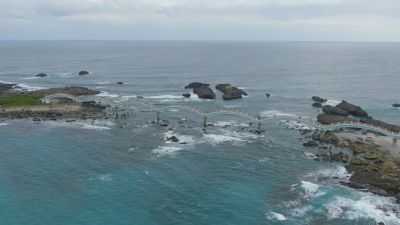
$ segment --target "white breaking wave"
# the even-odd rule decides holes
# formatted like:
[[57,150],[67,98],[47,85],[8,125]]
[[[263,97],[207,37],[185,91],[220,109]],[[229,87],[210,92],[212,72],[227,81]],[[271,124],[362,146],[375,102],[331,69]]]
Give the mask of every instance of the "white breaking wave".
[[153,150],[152,152],[158,154],[162,156],[165,155],[173,155],[178,151],[182,150],[184,148],[180,146],[159,146],[159,147]]
[[113,180],[113,178],[111,174],[103,174],[101,175],[100,175],[94,178],[89,179],[92,180],[99,180],[103,182],[108,182]]
[[204,134],[204,139],[208,142],[212,144],[217,144],[225,142],[244,142],[245,140],[239,138],[226,135],[212,134]]
[[144,98],[153,99],[180,99],[184,98],[183,96],[173,95],[157,95],[153,96],[148,96]]
[[108,130],[112,129],[110,127],[98,126],[93,125],[89,124],[82,124],[84,125],[80,128],[84,129],[97,130]]
[[270,213],[266,213],[266,215],[267,219],[272,220],[284,221],[287,220],[287,217],[279,213],[273,212],[268,212]]
[[329,168],[318,170],[318,171],[307,174],[306,177],[314,178],[317,177],[336,177],[342,180],[347,180],[351,177],[351,173],[349,173],[343,165],[338,165],[334,168]]
[[20,85],[19,83],[15,89],[16,90],[20,90],[25,89],[29,91],[34,91],[38,90],[45,89],[45,87],[42,87],[30,86],[26,84],[21,83]]
[[11,82],[0,80],[0,83],[7,84],[14,84]]
[[274,116],[291,117],[296,117],[296,115],[294,114],[289,113],[285,113],[281,111],[277,110],[265,110],[267,111],[263,111],[259,114],[262,116]]
[[0,126],[6,126],[10,124],[7,123],[0,123]]
[[323,192],[319,191],[319,186],[320,185],[316,184],[306,181],[301,181],[300,186],[304,192],[305,194],[304,198],[305,196],[306,198],[311,197],[315,197],[320,196],[325,194],[325,192]]
[[377,196],[370,193],[359,193],[363,196],[356,200],[344,197],[337,196],[334,200],[326,204],[325,207],[327,210],[327,215],[328,219],[333,219],[342,218],[351,220],[364,219],[372,219],[376,221],[376,223],[382,222],[387,225],[396,225],[400,224],[400,219],[392,209],[395,204],[393,198]]
[[[195,139],[190,135],[181,135],[176,133],[172,131],[169,131],[164,134],[164,138],[165,140],[169,137],[175,136],[176,137],[179,139],[179,144],[192,145],[196,143]],[[168,143],[172,143],[174,142],[168,141],[165,142]]]
[[[30,80],[39,79],[43,77],[38,77],[32,76],[34,77],[26,77],[21,79],[26,80]],[[44,78],[46,78],[45,76]],[[47,77],[48,77],[48,76],[47,75]]]
[[96,121],[93,123],[86,122],[80,121],[71,122],[61,121],[46,121],[43,123],[45,123],[52,126],[60,127],[78,127],[82,129],[99,130],[110,130],[113,125],[114,127],[114,123],[113,122],[105,121]]
[[95,83],[96,85],[100,85],[111,84],[111,81],[103,81]]
[[119,97],[119,95],[117,94],[113,94],[106,91],[101,91],[101,93],[96,96],[108,97],[115,98]]
[[335,106],[342,102],[341,100],[331,99],[333,100],[328,100],[324,103],[322,103],[323,107],[325,105]]
[[[172,131],[169,131],[164,133],[163,137],[165,141],[166,145],[160,146],[153,150],[152,151],[152,152],[157,154],[160,156],[171,155],[175,155],[177,151],[180,151],[189,148],[190,148],[195,144],[200,142],[196,141],[194,137],[190,135],[183,135],[176,133]],[[166,138],[174,136],[178,138],[179,142],[166,141],[168,139]]]
[[248,127],[250,126],[249,123],[247,123],[236,121],[231,120],[229,121],[219,121],[215,123],[214,122],[214,126],[222,126],[220,127],[227,126],[233,126],[244,127]]

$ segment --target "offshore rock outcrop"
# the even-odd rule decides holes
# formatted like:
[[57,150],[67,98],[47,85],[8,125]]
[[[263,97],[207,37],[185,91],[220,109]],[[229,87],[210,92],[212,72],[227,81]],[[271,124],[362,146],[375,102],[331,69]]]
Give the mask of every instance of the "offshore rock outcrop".
[[216,84],[216,89],[222,92],[223,94],[223,99],[226,100],[240,99],[243,95],[247,97],[247,93],[243,90],[229,84],[218,84],[217,86]]
[[193,82],[188,85],[184,87],[186,88],[184,89],[192,89],[203,86],[209,86],[209,84],[198,82]]
[[367,117],[368,115],[368,113],[359,106],[349,103],[345,101],[343,101],[339,104],[335,106],[337,107],[348,112],[350,114],[359,117]]
[[91,74],[87,71],[81,71],[77,74],[79,75],[83,76],[81,75],[86,75]]
[[[350,103],[343,101],[336,106],[332,106],[326,105],[322,108],[323,113],[317,116],[317,121],[322,124],[326,125],[336,123],[359,122],[364,123],[368,125],[377,126],[388,130],[389,131],[397,133],[400,132],[400,126],[388,123],[375,119],[368,115],[368,113],[360,107],[356,105]],[[348,117],[348,115],[352,115],[356,117]],[[362,117],[358,120],[357,117]]]
[[322,124],[328,125],[329,124],[337,123],[350,122],[356,122],[356,120],[349,118],[345,116],[336,115],[321,113],[323,114],[318,115],[317,118],[318,122]]
[[213,91],[209,86],[209,84],[197,82],[193,82],[186,86],[185,85],[185,89],[193,89],[193,93],[197,94],[199,98],[206,99],[215,99],[216,97],[215,93]]
[[36,75],[35,76],[35,77],[39,77],[44,78],[42,77],[47,77],[48,75],[44,73],[40,73]]
[[326,114],[334,115],[345,116],[345,117],[349,115],[350,113],[348,111],[344,110],[343,109],[336,106],[334,107],[329,105],[325,105],[322,109],[322,111]]
[[327,99],[322,98],[318,96],[312,96],[312,100],[314,100],[316,102],[322,103],[327,101]]
[[193,92],[198,95],[199,98],[206,99],[215,99],[216,97],[215,93],[214,93],[210,87],[206,86],[201,86],[193,89]]

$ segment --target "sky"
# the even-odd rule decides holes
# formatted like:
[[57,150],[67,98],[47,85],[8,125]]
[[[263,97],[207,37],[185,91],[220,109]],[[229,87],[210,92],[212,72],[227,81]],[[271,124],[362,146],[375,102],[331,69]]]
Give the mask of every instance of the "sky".
[[372,42],[400,42],[400,0],[0,0],[0,40],[251,40],[274,41],[349,41]]

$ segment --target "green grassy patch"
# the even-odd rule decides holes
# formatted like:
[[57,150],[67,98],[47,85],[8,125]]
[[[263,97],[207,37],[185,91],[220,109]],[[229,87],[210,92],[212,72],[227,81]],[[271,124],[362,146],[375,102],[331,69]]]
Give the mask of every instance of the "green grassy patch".
[[41,98],[44,96],[37,94],[31,94],[29,95],[14,95],[4,96],[0,96],[0,107],[11,107],[30,106],[39,105],[44,104],[41,102]]

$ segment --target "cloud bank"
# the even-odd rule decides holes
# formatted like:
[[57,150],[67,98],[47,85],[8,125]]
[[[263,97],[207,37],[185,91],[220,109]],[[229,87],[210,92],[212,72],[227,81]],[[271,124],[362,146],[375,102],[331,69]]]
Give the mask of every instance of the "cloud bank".
[[323,41],[400,41],[400,2],[396,0],[248,0],[0,0],[0,39],[98,39],[175,40],[273,40],[310,41],[314,40]]

